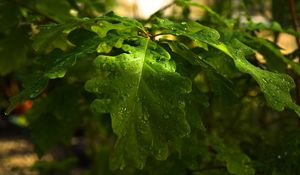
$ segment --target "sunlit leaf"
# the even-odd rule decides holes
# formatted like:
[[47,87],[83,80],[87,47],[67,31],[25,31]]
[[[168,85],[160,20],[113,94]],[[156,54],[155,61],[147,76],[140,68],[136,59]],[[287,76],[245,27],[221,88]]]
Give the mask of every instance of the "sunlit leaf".
[[[102,73],[97,77],[87,82],[85,88],[89,91],[98,94],[101,98],[96,99],[91,106],[94,111],[102,113],[109,112],[112,118],[112,126],[114,131],[118,136],[115,152],[111,160],[112,168],[123,168],[126,166],[134,166],[142,169],[148,156],[152,155],[160,160],[165,160],[168,156],[168,142],[187,136],[190,131],[190,127],[185,117],[185,107],[184,94],[191,92],[191,83],[189,79],[181,76],[175,72],[175,65],[170,59],[169,54],[149,39],[139,38],[130,42],[134,42],[134,46],[127,44],[123,44],[122,49],[126,52],[116,56],[99,56],[95,59],[94,64]],[[172,123],[176,123],[175,127]]]

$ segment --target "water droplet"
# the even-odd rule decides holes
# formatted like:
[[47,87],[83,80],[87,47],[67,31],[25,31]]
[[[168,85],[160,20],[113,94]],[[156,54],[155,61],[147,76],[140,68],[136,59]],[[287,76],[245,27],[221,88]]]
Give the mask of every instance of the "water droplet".
[[30,98],[34,98],[35,97],[39,94],[39,90],[37,89],[38,90],[34,90],[29,96]]
[[147,113],[146,112],[143,116],[144,121],[148,121],[149,118],[149,114]]
[[141,129],[139,129],[139,131],[142,135],[146,133],[145,130]]
[[127,111],[127,108],[123,107],[120,109],[120,113],[123,114]]
[[109,70],[110,68],[110,67],[108,63],[103,63],[102,65],[102,69],[105,70]]
[[165,119],[169,119],[171,117],[167,114],[164,114],[163,117]]
[[143,168],[145,165],[145,161],[142,159],[141,158],[138,162],[138,167],[137,165],[138,169],[143,169]]
[[136,99],[135,97],[135,102],[138,103],[142,100],[138,97]]
[[149,148],[148,146],[149,151],[153,152],[151,151],[153,151],[154,142],[152,138],[150,145],[149,143]]
[[[121,96],[121,99],[124,100],[128,99],[130,96],[128,93],[124,93],[120,92]],[[125,109],[126,109],[126,108],[125,107]]]
[[264,78],[261,80],[265,83],[267,83],[267,80]]
[[120,169],[123,170],[126,166],[126,164],[124,160],[122,160],[122,162],[120,166]]
[[178,103],[181,107],[185,107],[185,102],[183,101],[178,101]]
[[11,111],[5,111],[4,114],[6,116],[8,116],[10,112]]
[[162,150],[160,148],[158,151],[158,154],[161,154]]
[[96,51],[92,50],[88,50],[87,53],[94,53]]
[[131,82],[130,84],[126,84],[125,87],[130,89],[131,87],[132,89],[133,84]]
[[106,87],[108,86],[108,83],[104,83],[103,86]]
[[139,101],[144,101],[145,99],[144,95],[143,97],[142,95],[140,98],[139,96]]

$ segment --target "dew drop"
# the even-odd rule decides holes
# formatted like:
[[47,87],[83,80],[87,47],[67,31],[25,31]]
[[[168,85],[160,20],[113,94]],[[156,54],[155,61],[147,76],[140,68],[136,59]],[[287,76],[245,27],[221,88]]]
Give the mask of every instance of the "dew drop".
[[125,161],[123,160],[120,166],[120,169],[123,170],[126,166]]
[[138,103],[142,100],[138,97],[136,99],[135,97],[135,102]]
[[181,22],[182,25],[186,25],[188,23],[186,22]]
[[145,134],[146,133],[145,130],[141,129],[139,129],[139,131],[141,134]]
[[141,158],[138,162],[138,169],[143,169],[144,165],[145,166],[143,158],[142,160]]
[[179,101],[178,103],[181,107],[185,107],[185,102],[183,101]]
[[39,92],[39,90],[35,90],[28,96],[31,98],[37,97],[36,96]]
[[10,111],[9,113],[9,111],[5,111],[4,114],[5,116],[9,116]]
[[90,54],[96,52],[93,50],[89,50],[86,52]]
[[106,87],[110,85],[108,83],[104,83],[103,86]]
[[144,121],[148,121],[149,118],[149,114],[147,113],[146,112],[143,116]]
[[164,114],[163,117],[165,119],[169,119],[171,117],[167,114]]
[[105,63],[102,64],[102,69],[105,70],[109,70],[109,64]]

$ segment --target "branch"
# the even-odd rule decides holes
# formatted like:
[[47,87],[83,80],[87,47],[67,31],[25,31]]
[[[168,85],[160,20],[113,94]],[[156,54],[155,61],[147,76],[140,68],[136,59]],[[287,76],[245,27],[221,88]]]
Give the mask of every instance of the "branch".
[[170,3],[160,9],[150,16],[147,21],[148,22],[155,16],[169,8],[175,4],[175,1],[174,1]]
[[[295,0],[289,0],[289,8],[290,14],[292,18],[292,24],[295,31],[297,32],[299,28],[299,24],[298,23],[296,9]],[[300,47],[300,42],[299,38],[295,37],[296,38],[296,42],[299,49]]]
[[51,22],[56,23],[60,23],[59,21],[49,16],[38,10],[34,8],[29,5],[28,5],[25,3],[23,3],[19,2],[19,5],[25,8],[26,8],[33,13],[34,13],[38,15],[42,16]]
[[[297,19],[297,15],[295,5],[295,0],[290,0],[288,1],[289,3],[289,8],[290,14],[292,18],[292,22],[294,30],[297,32],[299,27]],[[294,78],[294,79],[296,86],[295,90],[296,94],[296,102],[299,106],[300,104],[300,79],[299,75]],[[298,49],[300,48],[300,42],[299,38],[295,37]],[[300,119],[298,119],[298,125],[300,125]]]

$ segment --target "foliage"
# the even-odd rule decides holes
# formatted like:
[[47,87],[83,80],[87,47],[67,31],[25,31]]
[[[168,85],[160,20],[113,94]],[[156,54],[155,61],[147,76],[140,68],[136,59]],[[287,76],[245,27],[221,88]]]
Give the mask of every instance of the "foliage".
[[[27,99],[34,99],[34,105],[26,114],[30,129],[37,153],[41,156],[57,147],[67,148],[72,146],[76,131],[80,129],[84,131],[85,151],[92,163],[85,174],[185,174],[206,175],[232,174],[241,175],[268,174],[299,174],[300,170],[297,165],[300,159],[299,146],[298,116],[300,116],[300,108],[295,101],[295,80],[300,74],[300,67],[293,59],[282,54],[276,44],[257,36],[256,31],[267,30],[274,32],[285,32],[299,38],[300,34],[290,29],[283,29],[278,22],[269,26],[249,21],[243,25],[236,21],[227,19],[207,6],[184,0],[178,0],[173,3],[184,10],[193,6],[203,9],[207,12],[204,17],[196,21],[182,17],[165,17],[158,13],[145,21],[121,17],[111,12],[95,18],[87,9],[93,1],[85,0],[80,3],[86,4],[83,9],[74,1],[31,1],[17,5],[7,0],[1,0],[0,9],[3,9],[0,16],[2,37],[0,43],[1,47],[0,74],[5,75],[20,68],[17,74],[25,89],[10,99],[10,105],[7,109],[7,115],[21,102]],[[68,174],[68,170],[78,161],[68,154],[65,159],[54,163],[39,162],[35,167],[45,174],[55,171]],[[13,30],[21,17],[32,23],[22,25]],[[79,17],[71,16],[68,12],[72,7],[79,11]],[[256,53],[263,55],[265,63],[258,60]],[[14,64],[7,64],[8,57]],[[57,12],[52,10],[58,4]],[[32,26],[42,23],[38,28]],[[9,6],[13,11],[7,12]],[[16,44],[16,38],[20,41]]]

